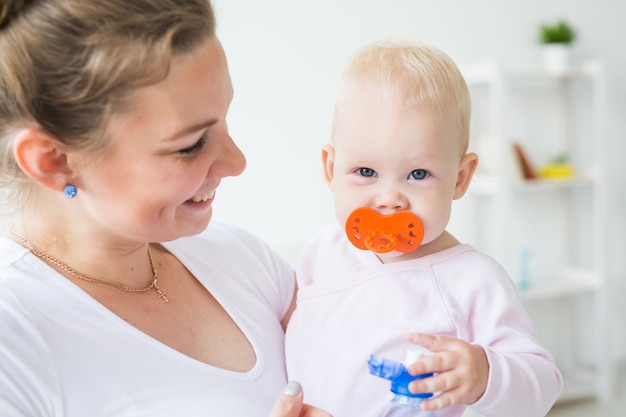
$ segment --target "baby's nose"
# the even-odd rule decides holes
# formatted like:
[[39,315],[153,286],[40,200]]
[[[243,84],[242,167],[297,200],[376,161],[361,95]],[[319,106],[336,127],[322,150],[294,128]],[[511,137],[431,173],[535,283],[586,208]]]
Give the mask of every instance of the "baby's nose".
[[376,206],[379,210],[383,209],[402,210],[408,208],[408,201],[404,194],[398,190],[394,188],[387,188],[380,191],[377,196],[375,202]]

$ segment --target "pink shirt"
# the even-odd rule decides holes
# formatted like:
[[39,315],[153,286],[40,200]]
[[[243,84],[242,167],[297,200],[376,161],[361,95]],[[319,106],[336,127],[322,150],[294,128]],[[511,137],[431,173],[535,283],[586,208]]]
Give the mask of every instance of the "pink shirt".
[[[551,355],[536,342],[532,325],[522,305],[515,286],[497,262],[467,245],[461,245],[417,259],[383,265],[372,252],[359,250],[351,245],[338,226],[324,228],[305,248],[297,266],[298,305],[287,330],[286,351],[288,377],[302,382],[305,393],[305,401],[329,411],[335,417],[373,417],[392,397],[389,381],[369,375],[367,363],[370,354],[376,354],[399,362],[403,360],[407,349],[416,348],[403,339],[408,332],[420,332],[462,339],[484,347],[490,366],[489,380],[485,394],[471,408],[487,416],[526,417],[545,416],[562,390],[562,379]],[[441,411],[439,415],[447,417],[460,416],[465,408],[458,404]]]

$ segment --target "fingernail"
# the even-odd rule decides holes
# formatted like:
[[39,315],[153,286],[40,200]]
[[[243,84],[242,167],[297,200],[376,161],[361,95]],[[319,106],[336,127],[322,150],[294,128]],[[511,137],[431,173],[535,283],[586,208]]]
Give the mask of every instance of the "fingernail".
[[301,391],[301,384],[296,381],[290,381],[286,387],[283,393],[288,396],[297,396]]

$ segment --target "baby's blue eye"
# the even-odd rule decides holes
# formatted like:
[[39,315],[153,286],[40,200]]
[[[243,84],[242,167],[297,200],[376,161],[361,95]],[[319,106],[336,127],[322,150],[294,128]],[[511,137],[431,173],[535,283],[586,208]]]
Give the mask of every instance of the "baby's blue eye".
[[413,171],[409,174],[410,179],[418,180],[421,180],[426,178],[430,175],[429,174],[426,170],[422,169],[417,169]]
[[359,168],[358,171],[359,174],[364,177],[371,177],[375,176],[376,172],[372,169],[368,168]]

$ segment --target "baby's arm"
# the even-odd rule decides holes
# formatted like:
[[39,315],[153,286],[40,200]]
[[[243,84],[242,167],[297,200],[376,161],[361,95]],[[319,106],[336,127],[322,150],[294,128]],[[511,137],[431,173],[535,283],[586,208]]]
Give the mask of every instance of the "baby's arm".
[[487,416],[528,417],[545,416],[561,392],[563,382],[559,371],[550,359],[540,354],[528,352],[524,353],[504,352],[471,344],[459,339],[422,334],[411,334],[407,338],[410,342],[420,345],[433,352],[409,367],[410,374],[435,373],[433,377],[416,380],[409,385],[411,392],[441,392],[423,403],[423,408],[427,410],[438,410],[454,404],[464,404]]
[[480,347],[458,339],[454,339],[438,335],[412,334],[407,336],[407,340],[431,351],[434,355],[428,355],[409,367],[409,372],[414,375],[426,373],[436,373],[434,377],[416,380],[409,385],[410,390],[414,392],[441,392],[440,394],[423,402],[423,408],[427,410],[438,410],[454,404],[473,404],[484,394],[487,384],[489,372],[489,364],[484,350]]
[[464,262],[457,262],[458,266],[454,273],[439,277],[437,282],[442,300],[454,325],[455,331],[444,335],[410,335],[410,340],[425,347],[433,352],[433,356],[426,356],[410,370],[416,373],[433,372],[440,374],[415,384],[412,388],[426,392],[441,392],[441,398],[433,398],[424,405],[429,408],[439,409],[454,404],[465,404],[485,416],[530,417],[544,417],[560,394],[563,384],[562,377],[550,353],[535,340],[535,332],[514,285],[500,265],[484,255],[468,253]]

